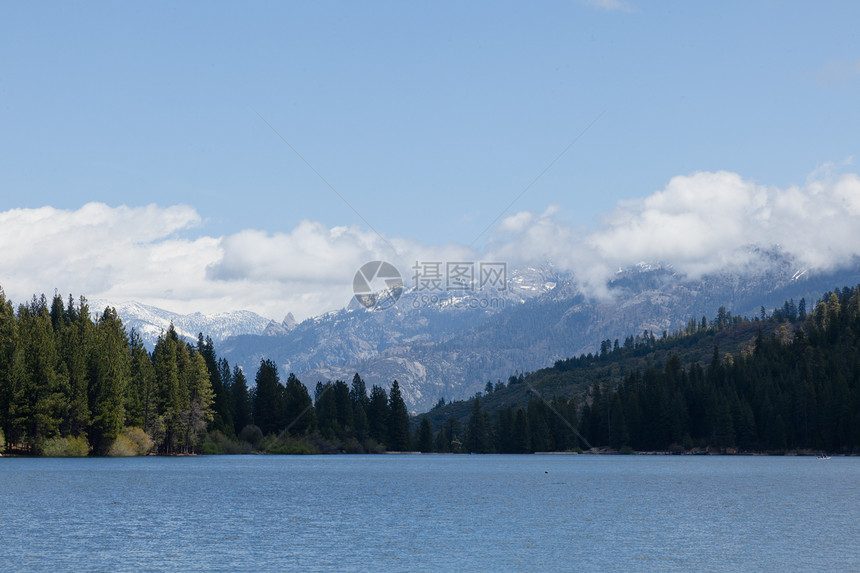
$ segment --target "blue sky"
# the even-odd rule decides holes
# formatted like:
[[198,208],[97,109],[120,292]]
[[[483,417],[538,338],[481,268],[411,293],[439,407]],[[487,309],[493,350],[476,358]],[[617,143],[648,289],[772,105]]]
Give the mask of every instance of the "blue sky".
[[[71,267],[53,273],[0,260],[0,284],[17,297],[57,288],[121,298],[140,298],[182,310],[231,310],[236,304],[275,314],[294,308],[304,316],[336,306],[337,294],[314,298],[322,283],[349,279],[363,256],[387,256],[373,241],[373,229],[414,256],[484,256],[518,250],[494,228],[473,246],[475,239],[578,135],[582,137],[504,214],[537,221],[549,217],[579,237],[600,232],[619,207],[665,190],[674,177],[726,171],[754,186],[784,190],[822,178],[832,182],[857,171],[852,159],[860,156],[860,44],[856,30],[860,6],[851,2],[659,3],[573,0],[541,3],[257,3],[250,7],[224,3],[93,3],[5,4],[0,10],[0,207],[10,230],[23,220],[68,220],[69,234],[111,219],[116,234],[133,229],[123,217],[159,230],[145,241],[156,251],[169,251],[169,240],[190,248],[170,255],[177,268],[198,265],[198,280],[240,281],[245,289],[266,282],[254,296],[290,299],[281,306],[244,300],[211,284],[197,287],[209,293],[195,299],[192,277],[183,289],[145,290],[146,277],[128,276],[127,260],[107,261],[101,283]],[[228,245],[243,244],[251,261],[259,253],[278,258],[279,239],[290,238],[286,256],[305,262],[303,270],[242,271]],[[363,248],[347,261],[335,257],[314,274],[315,234],[337,239],[342,226]],[[257,115],[264,117],[367,221],[360,219]],[[91,201],[109,208],[96,218],[78,211]],[[0,230],[3,249],[23,248]],[[155,270],[160,260],[151,251],[141,254]],[[204,255],[211,257],[204,265],[180,258]],[[46,262],[75,258],[59,252]],[[257,250],[255,240],[277,243]],[[58,234],[58,243],[79,244]],[[154,203],[147,216],[136,211]]]

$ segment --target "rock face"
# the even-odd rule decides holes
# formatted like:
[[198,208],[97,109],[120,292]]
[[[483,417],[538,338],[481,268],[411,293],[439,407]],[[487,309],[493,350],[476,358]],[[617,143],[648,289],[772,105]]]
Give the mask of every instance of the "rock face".
[[[291,312],[286,315],[286,316],[282,322],[278,323],[273,320],[269,321],[262,333],[265,336],[274,336],[285,335],[295,327],[297,323]],[[246,334],[244,333],[235,333],[238,334]]]
[[682,328],[692,318],[713,320],[721,306],[734,315],[757,316],[762,306],[770,311],[792,297],[797,302],[804,296],[809,307],[826,290],[860,282],[860,267],[824,274],[811,274],[774,255],[763,255],[764,265],[732,273],[722,273],[693,280],[678,276],[669,265],[643,265],[619,271],[609,285],[609,298],[600,299],[586,298],[572,275],[555,271],[548,265],[517,270],[510,274],[507,289],[427,300],[421,292],[407,291],[392,309],[372,312],[353,302],[348,308],[304,321],[291,329],[266,336],[244,335],[230,338],[219,346],[219,353],[254,374],[262,357],[274,359],[285,376],[292,371],[311,388],[319,380],[348,380],[358,371],[367,383],[387,387],[397,378],[407,405],[414,411],[428,410],[439,398],[462,399],[482,390],[488,381],[506,380],[512,374],[548,366],[556,360],[598,350],[602,340],[621,339],[647,330],[656,336]]

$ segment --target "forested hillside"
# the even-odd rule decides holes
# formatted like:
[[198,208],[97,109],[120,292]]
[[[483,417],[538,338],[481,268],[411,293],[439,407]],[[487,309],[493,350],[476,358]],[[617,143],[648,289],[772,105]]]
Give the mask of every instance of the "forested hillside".
[[424,416],[445,434],[452,448],[451,435],[459,437],[463,448],[472,451],[527,452],[607,446],[617,450],[685,450],[713,448],[725,451],[781,451],[801,449],[851,453],[860,447],[860,287],[830,291],[807,314],[804,300],[799,306],[790,301],[780,308],[750,320],[721,313],[712,320],[691,320],[684,331],[657,338],[648,333],[619,342],[605,341],[597,354],[557,362],[554,367],[524,376],[512,376],[506,384],[488,384],[484,393],[469,401],[439,406]]

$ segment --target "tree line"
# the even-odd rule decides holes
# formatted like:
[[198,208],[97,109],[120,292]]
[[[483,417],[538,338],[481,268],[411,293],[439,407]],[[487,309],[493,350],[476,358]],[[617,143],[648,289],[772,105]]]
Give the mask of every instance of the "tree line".
[[[184,341],[172,327],[163,332],[150,353],[136,331],[128,333],[112,307],[93,317],[85,298],[35,298],[15,309],[0,289],[0,450],[47,455],[106,455],[269,452],[284,453],[405,451],[522,453],[608,447],[618,450],[685,450],[711,448],[774,452],[802,448],[835,452],[857,452],[860,442],[860,286],[829,291],[808,313],[804,299],[796,306],[792,300],[768,315],[763,311],[753,321],[780,325],[733,356],[714,348],[709,364],[684,364],[675,353],[660,366],[632,370],[615,386],[598,380],[583,395],[543,397],[535,394],[525,403],[485,412],[480,393],[470,403],[470,414],[461,421],[452,417],[434,426],[427,415],[410,418],[397,380],[388,389],[375,385],[369,390],[358,372],[349,384],[340,380],[317,383],[312,393],[293,373],[283,383],[276,363],[263,358],[250,387],[243,370],[218,357],[211,340],[200,334],[195,344]],[[686,345],[709,329],[728,329],[751,320],[733,316],[721,308],[715,320],[691,320],[681,331],[659,337],[648,331],[620,342],[603,341],[599,352],[557,362],[553,368],[564,373],[621,357],[644,355],[660,344]],[[530,376],[521,374],[510,377],[507,387],[524,384]],[[504,391],[505,383],[486,384],[486,394]]]
[[397,380],[388,391],[375,384],[368,393],[365,383],[357,373],[349,386],[341,380],[317,384],[312,401],[307,388],[292,373],[282,385],[277,366],[269,359],[262,359],[250,389],[243,370],[218,357],[211,339],[200,334],[195,345],[182,339],[172,325],[161,334],[151,352],[146,349],[138,332],[126,330],[114,308],[109,307],[94,317],[85,298],[37,297],[15,308],[0,288],[0,450],[24,454],[51,455],[129,455],[149,453],[172,454],[201,452],[222,453],[258,450],[287,452],[408,450],[410,446],[409,417]]
[[70,295],[67,305],[59,295],[49,303],[44,295],[18,307],[16,312],[0,288],[0,438],[7,449],[23,453],[84,455],[88,453],[121,455],[154,451],[173,453],[194,451],[201,433],[213,419],[213,392],[204,352],[181,341],[173,329],[163,333],[152,353],[147,351],[137,333],[128,334],[115,310],[109,307],[94,319],[84,297],[76,303]]
[[[409,450],[411,443],[409,414],[398,383],[394,380],[389,391],[374,384],[368,393],[366,383],[357,372],[349,385],[341,380],[316,383],[312,399],[306,386],[291,372],[285,384],[281,383],[277,367],[271,360],[262,359],[255,378],[255,387],[250,397],[253,425],[247,426],[237,434],[240,447],[251,448],[272,453],[287,453],[346,452],[355,453]],[[231,451],[232,445],[220,438],[221,445]],[[219,451],[215,442],[213,453]]]
[[[805,302],[788,301],[781,307],[750,319],[734,317],[722,307],[715,320],[693,320],[681,331],[661,339],[680,346],[707,331],[729,329],[740,324],[769,323],[776,326],[768,337],[759,329],[754,341],[735,356],[724,354],[715,345],[710,363],[683,365],[677,354],[671,353],[663,366],[633,370],[615,387],[604,381],[595,382],[583,396],[553,397],[551,401],[533,395],[525,406],[505,406],[490,414],[482,410],[481,395],[474,396],[465,428],[453,417],[433,430],[426,415],[421,423],[427,436],[418,447],[426,451],[459,451],[513,453],[607,447],[620,451],[682,451],[714,449],[721,451],[776,452],[801,449],[846,453],[860,452],[860,286],[827,292],[808,313]],[[630,337],[623,343],[603,341],[599,353],[556,362],[555,370],[592,369],[595,363],[648,352],[659,340],[647,331],[642,336]],[[524,383],[523,376],[510,378],[508,386]],[[488,384],[486,394],[501,389]]]

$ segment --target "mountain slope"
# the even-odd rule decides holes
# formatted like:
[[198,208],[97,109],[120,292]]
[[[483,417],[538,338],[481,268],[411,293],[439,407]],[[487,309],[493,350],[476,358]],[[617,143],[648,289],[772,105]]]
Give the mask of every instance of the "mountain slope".
[[590,300],[580,291],[574,277],[545,269],[533,273],[516,295],[507,289],[504,308],[453,308],[450,299],[415,309],[417,293],[406,293],[391,310],[372,312],[358,307],[307,320],[285,334],[267,337],[247,335],[228,339],[220,346],[223,356],[253,372],[262,357],[273,358],[284,372],[294,372],[310,387],[318,380],[350,379],[356,371],[370,384],[388,385],[397,378],[407,405],[416,412],[426,410],[442,396],[449,400],[467,397],[483,389],[487,382],[506,378],[514,372],[535,370],[563,358],[596,351],[602,340],[620,338],[646,329],[660,334],[683,327],[690,317],[715,317],[719,306],[734,314],[757,315],[761,306],[771,309],[789,298],[812,300],[834,285],[860,283],[859,267],[832,273],[814,275],[795,268],[790,262],[773,255],[767,264],[738,273],[723,273],[690,281],[675,274],[670,267],[644,265],[618,273],[610,285],[611,298]]

